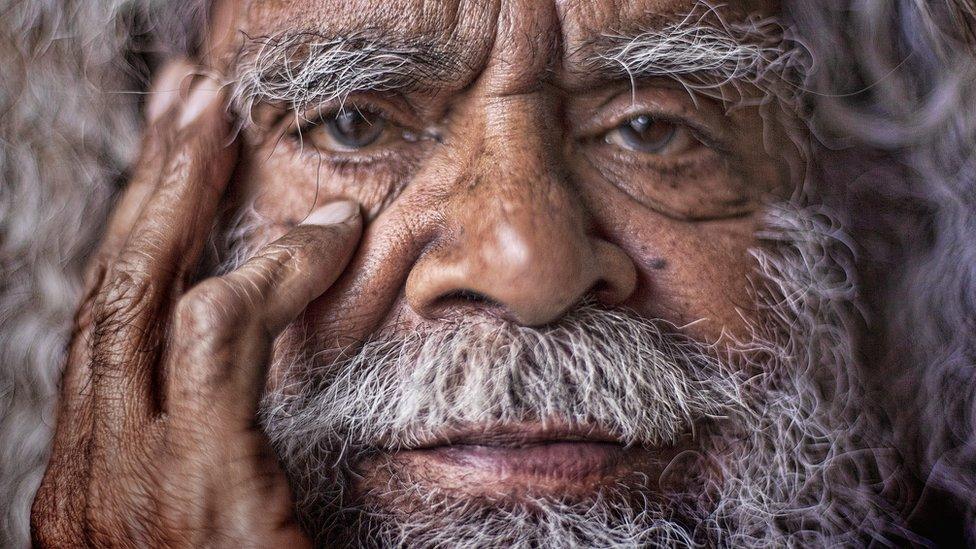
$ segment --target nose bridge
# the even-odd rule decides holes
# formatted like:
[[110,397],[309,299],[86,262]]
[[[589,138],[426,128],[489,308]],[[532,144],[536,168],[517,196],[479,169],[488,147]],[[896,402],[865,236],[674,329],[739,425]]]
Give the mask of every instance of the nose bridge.
[[546,142],[549,138],[540,131],[541,123],[533,113],[536,107],[508,105],[507,114],[496,118],[487,133],[479,168],[472,176],[478,179],[454,202],[452,215],[460,229],[457,244],[465,252],[463,262],[468,264],[471,289],[485,294],[508,307],[522,320],[545,319],[558,314],[595,283],[594,260],[581,208],[573,198],[564,178],[560,177]]
[[569,242],[585,233],[583,210],[572,195],[572,191],[557,158],[559,137],[551,127],[552,113],[544,101],[529,94],[524,96],[506,97],[493,101],[483,109],[486,118],[479,151],[470,163],[474,168],[470,174],[466,192],[455,201],[456,212],[459,217],[473,217],[472,222],[481,219],[495,226],[508,243],[515,244],[517,240],[528,246],[545,239],[560,236],[559,240]]
[[522,325],[540,325],[558,318],[602,279],[621,280],[601,272],[601,257],[606,260],[606,248],[588,235],[585,215],[558,166],[557,135],[550,135],[546,121],[554,118],[543,100],[531,93],[488,99],[477,108],[479,116],[471,116],[467,131],[479,133],[461,138],[471,145],[462,164],[469,167],[457,174],[456,191],[444,216],[444,238],[429,256],[421,258],[408,279],[407,296],[413,307],[430,316],[432,305],[445,296],[474,293],[491,299]]

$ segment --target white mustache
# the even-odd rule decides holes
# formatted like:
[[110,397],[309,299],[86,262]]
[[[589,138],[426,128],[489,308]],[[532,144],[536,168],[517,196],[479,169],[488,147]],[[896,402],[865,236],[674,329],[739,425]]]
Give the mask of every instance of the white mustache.
[[417,447],[451,429],[472,425],[507,425],[531,422],[559,426],[597,428],[627,444],[658,445],[672,443],[700,420],[738,413],[745,409],[741,376],[710,353],[708,347],[677,335],[672,326],[620,311],[611,311],[586,303],[555,326],[540,329],[523,327],[479,317],[463,318],[420,333],[376,339],[329,365],[314,367],[269,400],[268,417],[274,422],[285,422],[292,441],[332,441],[352,449]]

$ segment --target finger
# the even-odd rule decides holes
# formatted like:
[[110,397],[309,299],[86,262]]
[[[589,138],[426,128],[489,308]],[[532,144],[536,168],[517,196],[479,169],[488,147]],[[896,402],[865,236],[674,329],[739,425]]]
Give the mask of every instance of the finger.
[[237,288],[242,297],[253,303],[254,308],[252,321],[257,321],[262,329],[274,338],[311,303],[331,286],[344,269],[359,239],[362,223],[359,206],[352,201],[337,201],[314,212],[286,236],[269,245],[245,263],[241,268],[226,275],[227,282]]
[[157,173],[153,174],[154,183],[152,191],[138,215],[114,265],[114,270],[125,275],[147,273],[156,283],[181,282],[180,277],[195,266],[213,223],[216,209],[237,158],[237,147],[231,144],[231,126],[226,114],[226,98],[214,81],[206,77],[200,77],[180,111],[160,126],[165,148],[162,161]]
[[[148,132],[131,180],[109,216],[100,242],[88,261],[83,284],[85,291],[74,321],[75,331],[72,335],[62,379],[58,415],[58,440],[66,440],[69,447],[76,446],[91,432],[92,387],[91,370],[92,324],[93,306],[104,278],[109,259],[116,257],[152,189],[152,183],[161,163],[160,147],[152,132]],[[151,88],[147,112],[158,114],[178,107],[180,89],[193,73],[193,67],[184,59],[176,59],[167,63]]]
[[167,134],[160,137],[165,150],[155,182],[118,255],[109,265],[100,291],[93,308],[92,362],[97,424],[106,435],[126,429],[131,422],[144,422],[154,411],[158,386],[155,378],[170,306],[174,297],[180,293],[182,277],[197,260],[212,225],[215,211],[236,159],[236,146],[229,146],[230,126],[224,115],[224,101],[221,92],[207,82],[195,85]]
[[181,100],[188,96],[194,76],[201,72],[184,58],[176,58],[169,61],[160,69],[159,74],[150,89],[146,103],[146,120],[148,125],[153,125],[157,123],[167,115],[166,119],[171,119],[179,110]]
[[154,187],[163,164],[166,150],[165,140],[155,128],[157,122],[165,116],[170,119],[180,108],[180,101],[188,92],[188,86],[196,69],[182,58],[169,61],[151,87],[147,104],[147,130],[138,161],[122,195],[114,207],[99,245],[90,263],[89,278],[98,278],[89,281],[92,285],[101,283],[105,268],[110,260],[117,257]]
[[235,272],[202,282],[184,297],[177,308],[174,332],[181,339],[171,365],[167,365],[170,383],[168,402],[181,407],[184,413],[173,413],[173,417],[196,418],[221,418],[239,427],[252,425],[258,401],[265,385],[267,367],[274,338],[314,300],[326,291],[344,270],[358,243],[362,224],[358,207],[348,201],[329,205],[311,215],[305,222],[262,250]]

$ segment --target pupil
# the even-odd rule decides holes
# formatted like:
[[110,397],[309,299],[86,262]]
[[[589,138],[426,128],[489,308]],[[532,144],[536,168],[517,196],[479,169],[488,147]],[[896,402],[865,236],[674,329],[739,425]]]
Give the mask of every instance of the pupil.
[[385,127],[385,121],[382,117],[356,110],[349,110],[338,113],[328,123],[329,130],[335,140],[345,147],[352,148],[362,148],[375,142],[381,135]]

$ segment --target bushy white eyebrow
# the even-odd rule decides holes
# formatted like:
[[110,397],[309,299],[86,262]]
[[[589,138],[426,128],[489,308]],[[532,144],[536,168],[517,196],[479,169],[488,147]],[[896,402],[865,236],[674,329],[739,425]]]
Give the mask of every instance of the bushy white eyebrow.
[[456,78],[457,63],[439,51],[437,45],[418,41],[397,42],[371,32],[365,31],[355,34],[333,37],[307,32],[283,35],[278,37],[248,40],[241,54],[234,77],[234,103],[243,114],[248,115],[255,104],[263,102],[283,105],[298,112],[316,104],[337,101],[341,104],[351,93],[363,91],[386,91],[420,86],[430,81]]
[[802,45],[790,39],[782,25],[774,18],[753,19],[727,23],[716,8],[700,3],[698,9],[679,22],[660,28],[629,35],[608,33],[603,36],[604,45],[591,62],[594,68],[606,71],[619,70],[634,82],[640,79],[658,77],[671,78],[696,91],[721,93],[721,89],[731,85],[749,83],[784,100],[795,94],[809,63],[809,57]]

